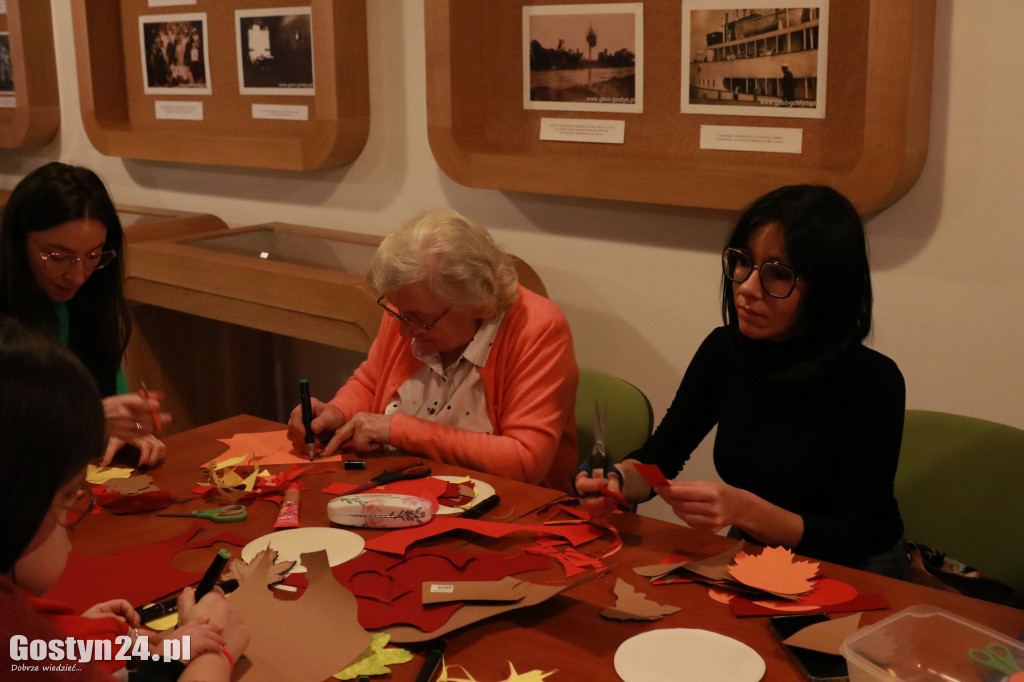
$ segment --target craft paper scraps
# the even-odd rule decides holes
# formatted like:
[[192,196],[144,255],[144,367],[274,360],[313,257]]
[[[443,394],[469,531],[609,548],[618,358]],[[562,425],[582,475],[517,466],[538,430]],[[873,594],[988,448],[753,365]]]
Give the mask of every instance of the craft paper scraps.
[[[441,673],[436,682],[478,682],[463,666],[459,665],[448,666],[443,664]],[[521,674],[517,673],[513,665],[509,661],[510,673],[510,677],[501,682],[540,682],[556,672],[557,670],[545,673],[536,670]],[[463,677],[454,677],[454,669],[458,668]]]
[[601,613],[602,617],[618,620],[636,620],[653,621],[679,611],[680,607],[660,604],[646,598],[645,594],[637,592],[634,587],[620,578],[618,578],[614,589],[617,599],[615,606],[604,609]]
[[429,524],[408,528],[396,529],[367,540],[365,548],[387,553],[401,555],[405,553],[408,547],[418,541],[456,530],[466,530],[491,537],[503,537],[515,532],[528,532],[561,536],[565,538],[574,546],[582,545],[601,536],[599,530],[588,524],[562,526],[515,524],[487,521],[457,517],[435,517]]
[[413,658],[412,653],[407,650],[396,647],[386,647],[391,638],[385,633],[375,633],[372,637],[371,646],[358,657],[354,662],[333,676],[340,680],[350,680],[362,675],[388,675],[392,671],[386,666],[410,662]]
[[243,569],[244,577],[230,600],[249,627],[252,638],[244,656],[252,664],[243,670],[241,665],[236,668],[236,677],[247,682],[277,681],[288,679],[322,680],[332,676],[354,662],[372,643],[372,638],[358,623],[356,597],[333,579],[325,551],[304,554],[301,559],[307,570],[308,587],[299,599],[286,601],[276,599],[272,591],[267,589],[264,577],[270,565],[269,555],[264,555],[259,561]]
[[[655,585],[662,585],[689,582],[693,582],[693,579],[676,573],[670,573],[659,578],[652,579],[651,583]],[[676,555],[667,558],[658,564],[673,564],[677,566],[692,562],[689,557],[681,555]]]
[[858,594],[856,588],[844,582],[827,578],[822,578],[814,582],[812,590],[795,601],[760,601],[755,603],[765,607],[782,611],[789,611],[812,610],[816,607],[842,603],[853,600]]
[[456,481],[445,481],[448,483],[447,490],[437,498],[441,506],[465,509],[469,509],[478,495],[475,487],[476,483],[474,480],[467,476]]
[[828,654],[841,655],[840,644],[858,629],[862,613],[856,613],[851,615],[810,625],[798,631],[784,640],[783,643],[789,645],[817,651]]
[[735,564],[728,569],[732,578],[746,585],[775,594],[784,595],[795,595],[807,593],[815,586],[810,580],[817,574],[819,563],[810,561],[796,561],[791,550],[783,547],[765,547],[759,555],[751,555],[741,551],[735,558]]
[[[860,593],[851,601],[815,607],[808,607],[801,609],[798,613],[836,613],[884,609],[889,608],[889,604],[881,595]],[[782,615],[795,612],[793,611],[766,607],[749,599],[741,597],[736,597],[730,603],[730,607],[734,615],[740,617],[749,616]]]
[[599,559],[593,558],[571,548],[566,548],[561,552],[554,547],[547,544],[539,543],[534,546],[525,548],[526,552],[545,556],[562,564],[566,578],[571,578],[589,569],[598,570],[604,570],[605,564]]
[[739,541],[736,545],[725,551],[707,558],[694,561],[671,563],[661,563],[653,566],[637,567],[633,569],[638,575],[654,579],[661,578],[679,569],[716,581],[730,580],[729,566],[737,554],[742,551],[743,542]]
[[87,466],[86,482],[95,485],[100,485],[105,484],[109,479],[128,478],[135,469],[129,468],[108,466],[110,467],[101,467],[91,464]]
[[653,488],[669,485],[669,482],[660,469],[655,465],[636,462],[633,465],[635,470],[641,475],[647,484]]
[[[298,451],[288,438],[286,430],[265,432],[236,434],[230,438],[218,440],[228,446],[228,450],[209,462],[215,465],[221,461],[241,457],[257,457],[262,465],[294,464],[309,463],[308,453]],[[342,453],[337,453],[328,457],[317,458],[317,463],[326,462],[337,462],[342,460]]]

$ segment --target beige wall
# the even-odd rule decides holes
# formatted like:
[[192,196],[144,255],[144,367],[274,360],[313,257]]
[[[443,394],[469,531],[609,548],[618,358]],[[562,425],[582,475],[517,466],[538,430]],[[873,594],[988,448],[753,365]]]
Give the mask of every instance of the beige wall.
[[[20,176],[38,164],[55,159],[91,166],[106,180],[117,202],[214,213],[234,227],[274,220],[383,234],[417,211],[447,205],[488,226],[504,246],[532,264],[571,321],[580,362],[624,376],[646,390],[660,419],[696,346],[718,321],[718,252],[730,229],[730,215],[700,210],[470,189],[450,181],[434,164],[425,135],[423,10],[419,0],[372,0],[367,3],[372,126],[365,152],[349,167],[305,174],[128,160],[99,155],[84,134],[78,107],[69,0],[52,0],[63,116],[60,137],[47,147],[26,152],[0,151],[0,187],[12,188]],[[971,414],[1024,427],[1024,213],[1023,50],[1018,48],[1024,2],[1009,0],[938,0],[930,154],[920,179],[908,195],[869,222],[876,295],[874,346],[898,361],[908,382],[908,406]],[[686,477],[713,475],[707,451],[700,451]]]

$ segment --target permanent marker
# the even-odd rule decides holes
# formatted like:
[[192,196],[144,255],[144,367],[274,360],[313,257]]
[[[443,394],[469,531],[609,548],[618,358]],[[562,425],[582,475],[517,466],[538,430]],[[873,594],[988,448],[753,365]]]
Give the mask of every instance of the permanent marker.
[[311,425],[313,419],[313,415],[308,380],[302,378],[299,382],[300,386],[300,401],[302,413],[303,424],[305,431],[305,441],[307,448],[310,461],[314,460],[316,438]]

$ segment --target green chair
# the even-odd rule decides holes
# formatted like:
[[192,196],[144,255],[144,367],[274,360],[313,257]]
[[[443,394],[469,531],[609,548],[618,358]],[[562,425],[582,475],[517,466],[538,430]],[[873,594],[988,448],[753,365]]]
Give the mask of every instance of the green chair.
[[594,442],[594,434],[598,404],[604,410],[605,451],[615,461],[619,461],[642,445],[651,434],[653,426],[653,412],[649,401],[643,392],[632,384],[622,379],[597,370],[580,368],[575,413],[578,436],[578,452],[581,460],[590,455]]
[[907,540],[931,546],[1014,588],[1018,595],[1024,595],[1024,461],[1024,430],[982,419],[925,410],[907,410],[900,457],[895,483],[895,492],[905,524]]

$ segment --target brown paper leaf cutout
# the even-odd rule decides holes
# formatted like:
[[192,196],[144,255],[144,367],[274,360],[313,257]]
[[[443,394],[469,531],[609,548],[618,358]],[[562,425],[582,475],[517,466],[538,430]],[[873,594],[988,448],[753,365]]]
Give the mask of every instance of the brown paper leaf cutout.
[[269,552],[269,564],[266,575],[266,584],[270,586],[281,582],[295,566],[296,561],[287,561],[277,562],[278,552],[268,547],[258,552],[249,563],[237,557],[231,561],[222,576],[222,580],[235,579],[241,583],[251,576],[263,557],[264,553]]
[[646,598],[645,594],[637,592],[633,586],[619,578],[614,589],[617,599],[615,606],[604,609],[600,614],[604,617],[619,620],[638,620],[653,621],[679,611],[681,607],[663,605]]

